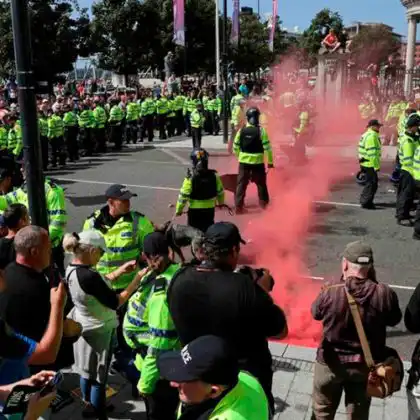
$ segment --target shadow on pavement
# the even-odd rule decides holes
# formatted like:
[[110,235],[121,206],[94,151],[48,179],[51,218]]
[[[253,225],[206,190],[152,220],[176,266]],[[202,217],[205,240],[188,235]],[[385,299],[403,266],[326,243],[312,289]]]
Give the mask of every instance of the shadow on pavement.
[[273,362],[272,367],[274,372],[281,370],[282,371],[292,372],[296,372],[300,370],[299,367],[291,363],[286,361],[282,358],[279,358],[273,357]]
[[68,200],[76,207],[92,206],[96,205],[103,204],[106,202],[106,198],[102,193],[101,195],[87,196],[79,196],[81,197],[73,196],[67,196]]
[[289,404],[288,404],[280,398],[276,397],[274,397],[275,407],[275,414],[281,413],[281,412],[285,411],[288,406],[289,408]]

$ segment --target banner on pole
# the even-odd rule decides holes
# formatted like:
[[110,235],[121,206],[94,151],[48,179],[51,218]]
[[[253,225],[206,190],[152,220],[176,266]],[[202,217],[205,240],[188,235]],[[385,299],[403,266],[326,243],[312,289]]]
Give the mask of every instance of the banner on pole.
[[270,17],[268,22],[269,36],[269,47],[270,51],[274,51],[274,39],[276,26],[277,22],[278,4],[278,0],[272,0],[272,12],[271,17]]
[[185,37],[184,14],[184,0],[173,0],[173,9],[174,21],[173,26],[174,28],[173,41],[176,45],[185,46]]
[[232,22],[231,39],[231,43],[234,45],[238,45],[239,41],[239,18],[240,0],[233,0],[233,9]]

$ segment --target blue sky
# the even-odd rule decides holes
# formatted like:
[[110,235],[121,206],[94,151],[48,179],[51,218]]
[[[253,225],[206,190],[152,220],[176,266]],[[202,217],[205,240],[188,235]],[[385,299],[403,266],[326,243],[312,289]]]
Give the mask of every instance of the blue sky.
[[[301,29],[305,29],[309,24],[314,15],[322,8],[327,7],[340,13],[344,20],[345,24],[355,21],[383,22],[393,26],[395,31],[403,35],[407,34],[407,27],[405,15],[405,10],[399,0],[278,0],[278,13],[285,26],[289,29],[297,26]],[[261,13],[270,13],[272,6],[272,0],[260,0],[260,5]],[[247,6],[252,7],[257,10],[258,0],[241,0],[241,6]],[[93,2],[89,0],[80,0],[81,5],[87,7]],[[228,0],[228,5],[229,13],[231,16],[233,0]],[[223,0],[219,0],[221,6]]]

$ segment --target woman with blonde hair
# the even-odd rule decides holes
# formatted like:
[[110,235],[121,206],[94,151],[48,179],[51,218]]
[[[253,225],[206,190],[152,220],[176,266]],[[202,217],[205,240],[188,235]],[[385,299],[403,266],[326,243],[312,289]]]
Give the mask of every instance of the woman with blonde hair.
[[95,230],[88,230],[80,233],[65,234],[63,242],[64,251],[73,254],[73,258],[66,270],[66,279],[74,307],[69,315],[73,320],[80,323],[83,329],[82,337],[74,344],[74,354],[75,360],[74,369],[80,376],[80,385],[82,396],[87,406],[83,413],[83,417],[95,417],[102,420],[107,419],[106,396],[106,385],[110,362],[112,355],[112,344],[118,322],[116,311],[118,307],[125,303],[128,299],[138,288],[142,277],[146,274],[147,269],[140,271],[126,289],[117,294],[109,284],[120,276],[136,269],[137,265],[135,260],[124,264],[106,277],[102,277],[94,268],[102,256],[104,252],[108,252],[103,236]]

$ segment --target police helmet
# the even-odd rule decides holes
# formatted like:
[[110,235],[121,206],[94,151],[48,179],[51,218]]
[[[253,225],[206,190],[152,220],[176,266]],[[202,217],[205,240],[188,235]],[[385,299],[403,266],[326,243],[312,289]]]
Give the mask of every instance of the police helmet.
[[366,174],[364,172],[360,171],[359,171],[356,176],[356,180],[357,184],[361,185],[365,185],[366,183]]
[[207,169],[208,165],[209,154],[208,153],[205,149],[200,148],[198,149],[194,149],[191,153],[190,157],[194,168],[199,170],[200,169]]
[[249,108],[246,113],[247,121],[251,124],[257,126],[259,125],[259,121],[260,113],[259,109],[256,107],[251,107],[253,108]]
[[406,127],[409,128],[416,127],[420,126],[420,117],[416,112],[415,114],[411,114],[408,118],[406,123]]

